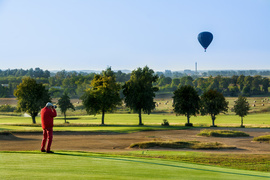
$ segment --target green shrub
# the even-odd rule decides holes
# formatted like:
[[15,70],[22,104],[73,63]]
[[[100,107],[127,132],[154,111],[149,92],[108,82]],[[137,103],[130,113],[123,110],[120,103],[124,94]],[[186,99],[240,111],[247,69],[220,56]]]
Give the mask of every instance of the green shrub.
[[193,125],[193,123],[185,123],[185,126],[190,127],[194,126]]
[[201,131],[198,135],[202,136],[206,136],[211,137],[209,136],[218,137],[245,137],[249,136],[249,134],[245,134],[247,133],[241,131],[225,130],[209,130],[205,129]]
[[1,105],[0,108],[0,112],[13,112],[17,110],[17,108],[15,107],[13,107],[7,104],[8,105]]
[[165,126],[169,126],[169,123],[167,119],[163,119],[163,123],[160,125]]
[[81,110],[85,109],[83,105],[77,105],[79,106],[75,106],[75,110]]
[[270,135],[265,135],[263,136],[256,137],[255,136],[254,141],[261,141],[259,142],[263,141],[261,142],[266,142],[270,143]]

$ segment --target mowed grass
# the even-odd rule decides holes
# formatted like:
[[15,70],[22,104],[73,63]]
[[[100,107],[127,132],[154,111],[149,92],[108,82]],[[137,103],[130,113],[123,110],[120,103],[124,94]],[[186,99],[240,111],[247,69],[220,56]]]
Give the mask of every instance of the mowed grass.
[[[140,130],[169,129],[176,129],[180,127],[183,127],[186,122],[186,116],[180,116],[161,114],[142,114],[143,122],[145,126],[138,126],[138,114],[105,114],[105,124],[108,126],[99,126],[101,123],[101,115],[93,116],[72,116],[68,117],[69,124],[64,125],[64,121],[62,117],[57,117],[54,122],[55,124],[54,130],[59,131],[89,131],[93,130],[108,131],[117,130],[125,132],[134,129],[133,133]],[[6,116],[0,115],[0,131],[37,131],[41,130],[40,125],[41,122],[39,117],[36,118],[37,125],[32,125],[32,121],[31,117]],[[244,118],[244,125],[247,127],[270,128],[270,114],[250,114]],[[219,127],[240,127],[240,117],[233,115],[218,115],[215,124]],[[195,117],[191,117],[191,123],[196,127],[209,127],[211,124],[211,120],[210,116],[199,116]],[[164,119],[169,120],[170,127],[160,127]]]
[[49,177],[53,179],[133,179],[191,179],[189,180],[206,179],[238,180],[240,179],[247,180],[270,179],[269,173],[263,172],[240,170],[228,168],[224,168],[206,165],[201,165],[170,160],[141,158],[115,155],[98,154],[82,152],[60,151],[55,154],[44,154],[37,152],[0,152],[0,159],[1,164],[0,169],[1,179],[25,179],[29,180],[34,179],[44,179]]

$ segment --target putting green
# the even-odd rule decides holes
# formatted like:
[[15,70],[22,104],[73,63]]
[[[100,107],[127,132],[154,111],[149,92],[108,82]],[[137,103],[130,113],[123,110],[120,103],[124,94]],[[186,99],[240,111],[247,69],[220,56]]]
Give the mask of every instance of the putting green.
[[63,151],[59,151],[54,154],[49,154],[43,153],[26,151],[28,152],[0,152],[0,169],[1,179],[42,179],[46,178],[57,179],[137,179],[197,179],[208,179],[237,180],[242,179],[246,180],[257,179],[270,179],[270,174],[263,172],[241,170],[194,164],[167,160],[139,158],[133,158],[100,154],[81,152]]

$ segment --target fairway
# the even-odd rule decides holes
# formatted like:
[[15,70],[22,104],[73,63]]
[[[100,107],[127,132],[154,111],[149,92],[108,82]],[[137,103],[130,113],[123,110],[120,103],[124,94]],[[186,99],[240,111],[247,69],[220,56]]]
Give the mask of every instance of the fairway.
[[1,164],[0,169],[1,179],[43,179],[49,177],[53,179],[220,179],[224,180],[228,179],[233,180],[233,179],[237,180],[241,179],[246,180],[270,179],[269,173],[233,169],[193,164],[167,160],[136,158],[89,153],[83,152],[59,151],[54,154],[42,154],[36,151],[27,151],[23,152],[0,152],[0,160]]

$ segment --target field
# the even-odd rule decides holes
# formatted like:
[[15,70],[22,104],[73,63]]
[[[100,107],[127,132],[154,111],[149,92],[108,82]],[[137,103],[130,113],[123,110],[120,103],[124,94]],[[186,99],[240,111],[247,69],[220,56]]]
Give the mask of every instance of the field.
[[[235,115],[231,110],[233,102],[236,98],[228,98],[230,110],[227,114],[218,115],[215,123],[218,128],[210,128],[211,120],[209,116],[197,116],[190,119],[194,127],[185,127],[186,116],[176,116],[172,111],[172,100],[168,97],[160,97],[156,99],[158,106],[153,114],[142,116],[144,126],[138,126],[138,115],[126,112],[126,109],[120,109],[114,114],[105,114],[105,125],[101,126],[101,116],[86,115],[84,111],[69,111],[67,118],[68,123],[64,124],[63,116],[58,112],[59,116],[55,120],[53,148],[56,154],[43,154],[39,152],[40,144],[42,137],[42,131],[40,125],[40,116],[36,118],[37,124],[33,125],[30,117],[12,113],[1,113],[0,118],[0,168],[1,179],[42,179],[48,176],[57,179],[199,179],[269,179],[270,165],[270,144],[263,142],[254,142],[252,138],[270,134],[270,119],[268,98],[263,97],[249,98],[250,104],[254,103],[248,116],[244,117],[244,124],[247,128],[240,128],[240,117]],[[160,148],[140,149],[128,148],[132,143],[148,141],[172,141],[184,139],[188,141],[217,142],[236,147],[236,149],[216,150],[201,150]],[[204,129],[234,130],[246,132],[250,137],[208,137],[198,136],[199,132]],[[7,104],[16,105],[16,99],[0,99],[0,104]],[[162,126],[164,118],[168,121],[171,126]],[[81,102],[77,100],[72,100],[75,106],[81,106]]]
[[[250,107],[250,113],[263,113],[270,112],[270,98],[268,97],[248,97],[247,99],[249,103]],[[153,111],[154,113],[173,114],[173,110],[172,103],[173,103],[171,94],[167,94],[163,95],[158,95],[155,99],[156,105],[156,109]],[[17,102],[16,98],[0,98],[0,105],[8,104],[12,106],[16,106]],[[233,110],[232,109],[234,105],[234,101],[237,100],[237,97],[226,97],[226,99],[229,103],[229,110],[227,114],[234,114]],[[79,110],[75,111],[68,111],[68,115],[86,115],[86,112],[83,110]],[[78,99],[71,99],[71,101],[75,107],[83,106],[82,105],[82,101]],[[127,108],[120,108],[119,107],[118,112],[124,113],[128,112]],[[57,103],[58,99],[52,99],[53,103]]]

